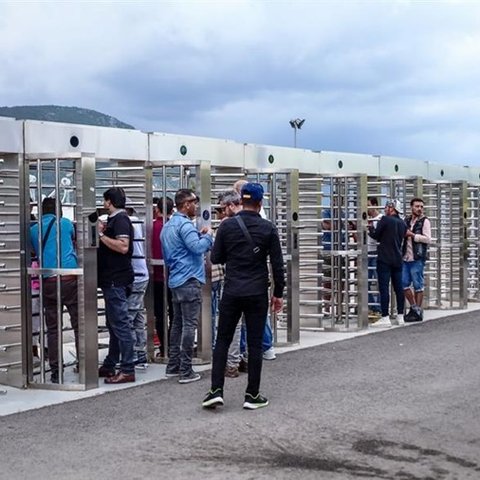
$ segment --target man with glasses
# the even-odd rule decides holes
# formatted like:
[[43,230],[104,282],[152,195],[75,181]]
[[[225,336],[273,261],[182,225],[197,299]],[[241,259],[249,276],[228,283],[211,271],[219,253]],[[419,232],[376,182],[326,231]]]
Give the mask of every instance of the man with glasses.
[[168,268],[168,285],[172,292],[173,310],[173,316],[170,334],[169,361],[166,371],[166,377],[172,377],[179,376],[179,383],[186,384],[200,380],[201,376],[192,369],[192,362],[195,334],[201,311],[202,294],[201,289],[206,280],[204,262],[204,255],[212,246],[212,231],[209,227],[205,227],[199,232],[192,222],[196,215],[198,203],[198,199],[193,191],[189,189],[179,189],[175,195],[175,203],[177,210],[163,228],[160,236],[165,264]]
[[405,222],[407,227],[406,238],[403,247],[403,263],[402,280],[405,297],[408,301],[410,305],[410,310],[405,317],[406,322],[423,321],[423,312],[421,308],[423,299],[424,283],[424,270],[427,257],[428,245],[431,241],[431,226],[430,221],[424,214],[424,201],[420,198],[413,198],[410,203],[411,209],[411,215],[405,218]]

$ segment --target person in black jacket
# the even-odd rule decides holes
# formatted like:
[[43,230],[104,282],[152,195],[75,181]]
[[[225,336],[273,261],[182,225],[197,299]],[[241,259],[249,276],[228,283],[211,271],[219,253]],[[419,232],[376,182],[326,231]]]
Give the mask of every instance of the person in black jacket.
[[284,267],[281,247],[277,229],[270,221],[261,218],[259,213],[262,205],[263,187],[257,183],[248,183],[243,186],[241,193],[243,209],[237,215],[222,222],[217,232],[211,255],[212,264],[226,264],[226,272],[223,295],[221,299],[217,338],[213,355],[212,378],[211,387],[202,404],[206,409],[224,404],[223,397],[224,373],[229,346],[232,340],[236,326],[243,312],[247,329],[249,365],[248,370],[248,382],[243,407],[247,409],[257,409],[268,405],[268,400],[259,393],[262,363],[262,340],[269,304],[268,299],[269,277],[267,258],[269,256],[273,274],[274,286],[271,307],[276,312],[281,311],[283,305]]
[[397,302],[397,320],[399,324],[403,324],[404,302],[404,295],[402,281],[402,269],[403,265],[402,250],[402,246],[407,229],[405,223],[399,216],[402,212],[401,206],[398,200],[391,200],[386,203],[385,208],[385,214],[378,223],[376,228],[369,224],[369,235],[379,242],[377,260],[377,272],[382,318],[373,325],[388,327],[392,326],[389,316],[389,292],[390,278],[392,282]]

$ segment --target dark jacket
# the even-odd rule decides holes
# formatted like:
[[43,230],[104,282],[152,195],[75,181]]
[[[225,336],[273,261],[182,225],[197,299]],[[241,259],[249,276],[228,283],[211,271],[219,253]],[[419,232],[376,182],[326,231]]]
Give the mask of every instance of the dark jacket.
[[377,260],[393,267],[399,267],[403,264],[402,246],[407,229],[405,222],[397,215],[384,215],[378,223],[376,228],[373,227],[369,227],[369,235],[379,242]]
[[[414,260],[421,260],[426,261],[428,256],[428,244],[421,242],[416,242],[412,237],[412,247],[414,258]],[[412,231],[415,235],[423,235],[423,226],[425,221],[427,217],[423,216],[415,222]],[[409,230],[412,219],[412,216],[407,216],[405,219],[405,224]],[[405,255],[407,246],[407,242],[404,242],[403,249],[403,255]]]
[[226,264],[224,291],[228,295],[240,297],[266,294],[268,290],[269,275],[266,257],[270,256],[270,262],[272,266],[274,289],[273,295],[278,298],[282,298],[284,286],[284,269],[282,252],[277,229],[271,222],[262,218],[255,212],[244,210],[239,213],[252,237],[253,242],[259,249],[258,253],[254,253],[252,245],[245,236],[235,217],[227,219],[221,223],[217,231],[214,244],[211,253],[211,263],[216,264]]

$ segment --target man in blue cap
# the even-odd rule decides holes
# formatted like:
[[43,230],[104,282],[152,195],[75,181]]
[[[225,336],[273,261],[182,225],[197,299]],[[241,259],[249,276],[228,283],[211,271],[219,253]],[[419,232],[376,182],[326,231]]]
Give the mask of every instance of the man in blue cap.
[[248,409],[257,409],[268,405],[268,400],[259,393],[262,363],[262,339],[269,306],[268,296],[269,278],[267,260],[269,256],[272,268],[274,285],[273,294],[270,303],[275,312],[281,311],[283,305],[284,271],[282,252],[277,229],[270,221],[262,218],[259,213],[262,205],[263,195],[263,187],[257,183],[247,183],[242,187],[241,194],[243,208],[237,215],[222,222],[217,232],[216,238],[211,254],[212,264],[226,264],[226,272],[223,295],[221,301],[217,337],[213,355],[212,382],[211,388],[202,402],[202,407],[211,408],[224,404],[223,397],[224,373],[229,346],[232,340],[236,325],[244,313],[247,330],[249,366],[248,371],[248,381],[243,408]]

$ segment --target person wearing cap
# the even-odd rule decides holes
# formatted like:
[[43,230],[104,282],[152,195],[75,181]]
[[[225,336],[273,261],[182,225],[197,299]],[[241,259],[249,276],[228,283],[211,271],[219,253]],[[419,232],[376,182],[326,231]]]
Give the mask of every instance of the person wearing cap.
[[131,292],[128,298],[128,312],[134,343],[134,358],[135,368],[143,370],[148,367],[146,351],[146,336],[145,327],[144,298],[149,281],[149,275],[146,262],[145,249],[145,226],[143,221],[137,216],[137,212],[131,199],[127,197],[126,202],[126,211],[132,223],[134,233],[133,242],[132,265],[134,272],[134,279]]
[[404,219],[407,227],[406,238],[403,247],[403,266],[402,279],[405,297],[408,301],[410,305],[410,310],[405,317],[405,322],[423,321],[423,313],[421,308],[423,299],[424,283],[424,273],[425,263],[427,259],[428,246],[431,242],[431,225],[430,221],[424,214],[424,201],[420,198],[413,198],[410,202],[411,210],[411,214]]
[[168,268],[168,285],[172,292],[173,316],[170,332],[169,361],[166,370],[166,377],[179,377],[179,383],[186,384],[200,380],[201,376],[192,367],[195,333],[201,313],[202,301],[202,284],[206,284],[205,261],[204,254],[210,249],[213,243],[211,227],[203,227],[199,233],[192,221],[196,216],[199,199],[191,189],[179,189],[175,195],[175,203],[177,210],[163,227],[160,237],[165,264]]
[[[107,222],[98,221],[99,248],[97,253],[98,275],[98,286],[102,289],[105,305],[106,325],[110,335],[108,352],[98,373],[100,377],[105,377],[105,383],[114,384],[135,382],[134,351],[134,345],[128,313],[128,297],[131,291],[134,278],[134,273],[131,260],[133,252],[133,226],[125,210],[126,197],[123,189],[119,187],[113,187],[103,192],[104,207],[108,212]],[[116,373],[116,365],[120,360],[120,370]]]
[[224,374],[229,347],[241,315],[245,315],[248,343],[248,382],[243,405],[245,409],[257,409],[268,405],[268,401],[259,391],[260,387],[262,363],[262,339],[269,306],[268,294],[269,278],[267,260],[269,256],[272,268],[274,287],[270,303],[275,312],[281,311],[283,305],[284,267],[281,246],[277,230],[273,223],[260,217],[260,212],[263,196],[263,187],[257,183],[247,183],[242,187],[241,194],[243,209],[232,218],[224,220],[219,227],[211,254],[212,264],[226,264],[226,272],[223,296],[221,301],[216,344],[214,349],[210,388],[202,403],[203,408],[212,408],[224,404],[223,396]]
[[378,241],[377,270],[377,274],[382,318],[373,325],[378,326],[388,327],[392,326],[389,316],[389,289],[391,280],[394,289],[397,302],[397,320],[399,324],[403,324],[404,302],[404,296],[402,280],[402,273],[403,263],[402,246],[407,229],[405,223],[399,216],[402,212],[401,203],[397,200],[391,200],[386,203],[385,208],[385,214],[379,221],[376,227],[369,225],[368,230],[369,236]]
[[[262,348],[263,350],[263,359],[271,361],[276,359],[276,355],[273,343],[273,334],[269,316],[267,316],[264,332]],[[244,354],[246,350],[246,344],[247,340],[244,326],[242,324],[241,336],[242,368],[246,370],[247,366],[247,359]],[[241,193],[242,187],[249,182],[245,179],[238,179],[233,185],[233,189],[238,192],[239,196]],[[268,219],[262,204],[259,213],[262,219]]]

